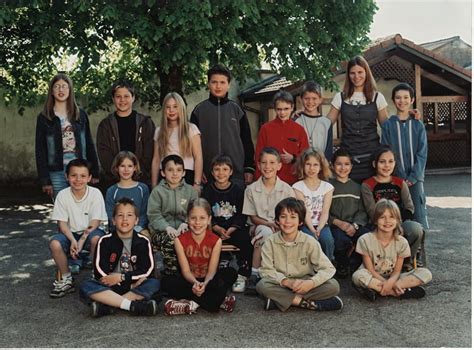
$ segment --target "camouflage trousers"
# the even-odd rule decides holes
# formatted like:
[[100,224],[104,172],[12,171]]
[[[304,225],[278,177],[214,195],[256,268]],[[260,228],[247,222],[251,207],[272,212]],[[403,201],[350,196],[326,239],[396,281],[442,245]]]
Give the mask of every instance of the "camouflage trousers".
[[153,234],[152,239],[152,245],[154,251],[160,251],[163,257],[163,262],[164,268],[163,272],[167,275],[173,275],[179,272],[178,262],[176,254],[174,247],[174,240],[170,238],[166,232],[161,232]]

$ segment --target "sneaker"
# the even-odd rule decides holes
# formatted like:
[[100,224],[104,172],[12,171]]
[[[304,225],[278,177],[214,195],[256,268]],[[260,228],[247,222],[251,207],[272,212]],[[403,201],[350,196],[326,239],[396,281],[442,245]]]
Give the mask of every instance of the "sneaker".
[[377,293],[373,290],[369,288],[365,288],[357,286],[356,284],[352,283],[352,287],[361,295],[368,299],[369,301],[373,302],[375,301],[377,297]]
[[422,252],[421,247],[417,250],[416,256],[417,268],[424,267],[422,256]]
[[400,295],[400,299],[409,299],[413,298],[416,299],[423,298],[426,294],[425,290],[422,287],[418,286],[416,287],[408,288],[406,289],[404,294]]
[[247,280],[247,287],[246,285],[245,295],[257,295],[256,286],[258,282],[261,278],[256,275],[252,274]]
[[165,316],[166,315],[171,316],[175,315],[190,314],[194,313],[197,309],[192,306],[192,301],[183,299],[180,300],[168,299],[164,305]]
[[220,308],[230,313],[234,310],[236,302],[236,297],[233,295],[227,295],[224,300],[220,306]]
[[342,310],[343,306],[343,302],[338,296],[327,299],[318,301],[315,301],[316,309],[316,311],[325,311]]
[[69,266],[69,269],[72,275],[78,275],[80,272],[80,265],[76,264],[73,264]]
[[245,291],[247,279],[246,277],[239,274],[236,281],[233,285],[232,287],[232,291],[236,293],[241,293]]
[[134,316],[153,316],[157,314],[158,309],[158,305],[156,301],[154,300],[149,300],[145,301],[141,300],[142,301],[132,301],[130,307],[130,314]]
[[113,309],[109,306],[95,301],[93,301],[91,305],[91,316],[95,318],[109,315],[113,313]]
[[58,298],[62,297],[67,294],[75,291],[74,282],[72,276],[69,276],[58,281],[58,280],[54,281],[53,285],[53,289],[50,293],[50,297],[54,298]]
[[341,265],[343,264],[338,264],[338,266],[336,272],[336,276],[339,278],[343,279],[348,277],[349,273],[349,267],[347,266]]
[[277,309],[277,307],[275,303],[272,299],[268,298],[266,298],[264,306],[264,309],[267,311],[273,310]]

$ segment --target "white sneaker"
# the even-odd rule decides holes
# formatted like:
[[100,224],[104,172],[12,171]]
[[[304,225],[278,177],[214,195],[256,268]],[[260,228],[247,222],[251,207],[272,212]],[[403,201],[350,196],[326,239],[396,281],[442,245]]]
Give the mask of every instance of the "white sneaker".
[[241,293],[245,291],[247,278],[246,277],[239,274],[236,281],[233,285],[232,287],[232,291],[235,293]]
[[75,292],[74,281],[71,275],[67,277],[62,279],[58,281],[58,280],[54,281],[53,284],[53,289],[50,293],[50,297],[55,298],[59,298],[64,296],[69,293]]

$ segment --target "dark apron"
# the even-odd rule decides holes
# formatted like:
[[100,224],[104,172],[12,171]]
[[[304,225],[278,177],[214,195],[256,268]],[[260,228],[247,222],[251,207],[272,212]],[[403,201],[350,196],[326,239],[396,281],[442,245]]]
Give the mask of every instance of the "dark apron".
[[365,179],[373,176],[375,172],[372,163],[372,155],[380,146],[379,136],[377,132],[377,118],[378,112],[376,102],[378,94],[377,92],[374,101],[366,104],[353,105],[345,102],[343,93],[341,93],[341,124],[342,130],[341,147],[350,152],[353,158],[353,168],[349,178],[360,183]]

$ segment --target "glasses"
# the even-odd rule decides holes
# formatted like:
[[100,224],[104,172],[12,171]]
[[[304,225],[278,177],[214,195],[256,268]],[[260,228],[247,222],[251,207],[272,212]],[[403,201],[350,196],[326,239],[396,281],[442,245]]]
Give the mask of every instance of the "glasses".
[[53,89],[56,90],[60,90],[60,89],[64,90],[68,90],[69,88],[70,87],[66,84],[61,84],[63,85],[58,84],[54,84],[56,85],[53,85]]

